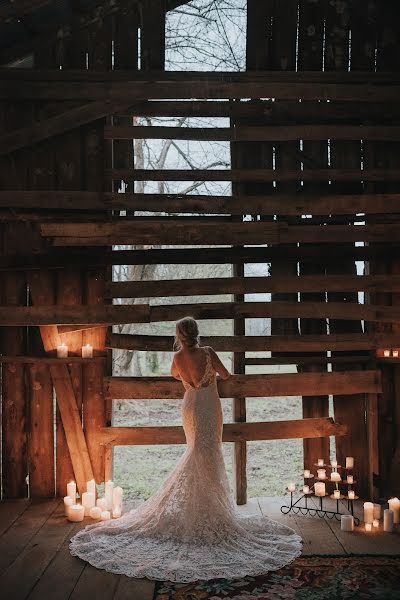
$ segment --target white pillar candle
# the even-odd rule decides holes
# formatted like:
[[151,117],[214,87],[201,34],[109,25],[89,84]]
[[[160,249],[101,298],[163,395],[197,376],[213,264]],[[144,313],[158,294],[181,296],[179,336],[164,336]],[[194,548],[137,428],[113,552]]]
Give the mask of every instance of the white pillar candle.
[[336,499],[340,499],[340,490],[334,490],[334,498]]
[[340,475],[337,471],[333,471],[331,474],[331,481],[337,482],[341,481],[341,479]]
[[354,480],[354,479],[353,475],[347,475],[347,483],[349,484],[353,484]]
[[372,502],[364,502],[364,522],[368,524],[372,524],[373,520],[373,512],[374,506]]
[[91,480],[86,482],[86,491],[90,493],[93,493],[96,497],[96,484],[94,479]]
[[338,465],[337,460],[332,460],[331,463],[332,468],[335,468],[336,469]]
[[316,482],[314,486],[315,494],[316,496],[320,496],[321,497],[326,495],[326,492],[325,483],[321,482]]
[[311,472],[310,474],[310,470],[304,470],[304,478],[310,478]]
[[383,353],[384,357],[390,357],[390,350],[388,349],[384,349]]
[[57,346],[57,357],[60,358],[67,358],[68,356],[68,346],[64,343],[63,343]]
[[374,503],[374,507],[373,514],[374,519],[379,520],[381,517],[381,505],[376,503]]
[[65,514],[67,517],[68,509],[68,508],[74,504],[75,504],[75,499],[69,496],[65,496],[64,499],[64,506]]
[[121,510],[122,506],[122,503],[123,491],[122,487],[118,486],[113,488],[113,506],[114,508],[119,507]]
[[107,510],[111,510],[113,505],[113,491],[114,485],[113,481],[109,480],[110,481],[105,482],[105,498],[106,502]]
[[378,528],[379,526],[379,521],[378,519],[374,519],[373,522],[373,526],[374,528]]
[[74,481],[67,483],[67,496],[69,496],[72,498],[73,498],[75,504],[76,494],[76,484]]
[[393,523],[395,524],[399,523],[400,505],[400,500],[396,497],[388,500],[389,510],[390,508],[393,512]]
[[84,517],[84,507],[80,504],[75,504],[69,507],[68,506],[68,511],[67,516],[68,520],[74,522],[78,522],[83,521]]
[[82,358],[92,358],[93,356],[93,347],[91,344],[87,343],[86,345],[82,346]]
[[354,458],[352,457],[346,457],[346,469],[353,469],[354,467]]
[[318,459],[318,466],[322,467],[324,464],[324,459]]
[[82,495],[82,504],[84,507],[85,512],[85,516],[89,516],[90,512],[90,509],[94,507],[96,504],[95,496],[93,493],[89,492],[84,492]]
[[393,350],[392,352],[392,356],[396,358],[400,357],[399,356],[399,350],[395,349],[397,350]]
[[349,490],[348,494],[348,498],[351,500],[354,500],[355,498],[355,492],[353,490]]
[[317,472],[318,478],[321,479],[326,479],[326,469],[318,469]]
[[384,512],[384,531],[387,532],[392,532],[393,530],[393,511],[390,509],[385,509]]
[[365,531],[370,532],[372,529],[372,523],[365,523]]
[[90,509],[90,513],[89,514],[91,518],[95,520],[99,520],[101,517],[102,509],[97,506],[95,506]]
[[309,494],[309,487],[308,485],[304,485],[303,488],[303,493],[305,494]]
[[121,516],[121,509],[119,507],[115,507],[112,512],[112,516],[114,519],[122,517]]
[[290,482],[287,487],[290,492],[294,492],[296,489],[296,487],[294,483],[292,482]]
[[96,506],[100,508],[102,511],[107,509],[106,501],[105,498],[98,498],[96,502]]
[[342,531],[351,532],[354,530],[354,519],[352,515],[342,515],[341,518],[341,529]]
[[101,519],[102,521],[106,521],[111,519],[111,515],[110,511],[106,510],[101,512]]

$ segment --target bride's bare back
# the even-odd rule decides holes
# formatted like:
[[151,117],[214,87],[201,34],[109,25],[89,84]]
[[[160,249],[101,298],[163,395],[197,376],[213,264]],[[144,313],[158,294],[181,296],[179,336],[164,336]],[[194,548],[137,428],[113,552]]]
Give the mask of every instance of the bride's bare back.
[[[174,378],[178,379],[182,379],[194,387],[197,387],[201,381],[207,365],[207,358],[205,349],[198,346],[190,347],[184,346],[182,349],[175,353],[171,368],[171,373]],[[225,367],[215,352],[211,347],[207,347],[211,358],[212,366],[222,379],[226,379],[231,375]]]

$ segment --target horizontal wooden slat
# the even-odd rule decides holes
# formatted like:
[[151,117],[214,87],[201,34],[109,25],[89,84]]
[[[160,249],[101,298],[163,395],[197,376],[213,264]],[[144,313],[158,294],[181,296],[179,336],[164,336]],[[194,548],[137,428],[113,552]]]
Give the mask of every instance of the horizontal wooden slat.
[[204,222],[198,220],[165,218],[151,221],[123,222],[123,219],[112,223],[66,223],[60,222],[40,224],[41,234],[45,237],[54,237],[53,244],[62,246],[77,245],[83,246],[98,245],[131,244],[133,238],[136,245],[162,244],[173,245],[206,245],[211,238],[216,245],[309,243],[372,242],[398,241],[400,235],[400,224],[355,225],[351,227],[347,225],[330,225],[325,226],[305,224],[297,226],[289,226],[282,222],[276,223],[259,221],[227,222],[221,227],[220,221]]
[[250,366],[287,365],[315,365],[322,364],[326,365],[331,364],[367,364],[371,366],[371,368],[376,364],[377,360],[374,354],[366,352],[368,353],[357,355],[350,355],[329,357],[327,356],[301,356],[297,355],[289,356],[279,356],[271,358],[245,358],[245,364]]
[[231,128],[215,127],[202,128],[198,127],[138,126],[109,126],[104,129],[104,139],[162,139],[241,142],[262,141],[321,140],[333,139],[338,140],[361,140],[384,141],[395,141],[400,139],[400,127],[396,126],[373,125],[328,125],[321,124],[317,125],[255,126],[239,126]]
[[318,181],[335,181],[339,182],[356,181],[366,181],[370,182],[379,181],[399,181],[400,177],[398,170],[386,168],[378,169],[310,169],[302,171],[294,170],[272,169],[184,169],[177,170],[165,169],[106,169],[106,175],[113,180],[138,181],[225,181],[242,182],[246,181],[257,182],[270,182],[279,181],[283,182]]
[[[336,423],[329,418],[316,418],[299,420],[250,423],[229,423],[223,425],[223,442],[303,438],[309,438],[346,435],[348,431],[347,425]],[[105,445],[175,444],[182,444],[186,442],[183,427],[179,426],[149,427],[116,427],[102,428],[100,432],[100,438]]]
[[19,307],[8,307],[0,306],[0,326],[9,326],[16,325],[21,326],[71,324],[77,324],[88,325],[93,324],[98,325],[124,323],[145,323],[150,321],[150,306],[145,304],[137,305],[121,305],[117,306],[101,304],[96,305],[57,305],[41,306]]
[[[384,334],[333,334],[329,335],[265,336],[202,336],[202,345],[210,345],[217,351],[239,352],[250,351],[295,352],[318,352],[327,350],[342,351],[354,351],[375,350],[379,348],[392,348],[400,347],[400,334],[382,333]],[[154,336],[123,334],[109,334],[106,347],[130,350],[148,350],[171,352],[174,340],[173,336]]]
[[[51,252],[37,254],[0,256],[0,270],[25,270],[69,268],[74,267],[80,269],[110,265],[161,264],[231,264],[236,262],[255,263],[268,263],[280,258],[283,250],[278,246],[265,247],[189,248],[182,249],[178,248],[124,250],[115,250],[92,247],[86,248],[84,253],[80,248],[70,248],[67,255],[63,248],[52,247]],[[400,251],[400,243],[387,242],[369,246],[329,245],[322,245],[318,250],[318,258],[325,263],[335,263],[344,259],[361,261],[376,258],[386,260]],[[315,247],[303,245],[299,247],[285,247],[285,255],[289,261],[315,262]]]
[[[254,397],[311,396],[319,394],[342,394],[379,393],[381,389],[381,383],[380,372],[376,370],[336,372],[331,373],[323,372],[313,373],[261,375],[257,374],[249,375],[232,375],[226,380],[218,380],[218,389],[220,396],[225,398],[238,397]],[[105,386],[105,394],[112,399],[174,399],[181,398],[184,390],[181,382],[168,377],[106,377],[104,382]]]
[[227,214],[294,215],[312,214],[317,215],[354,215],[358,213],[381,214],[400,213],[400,194],[351,194],[343,195],[279,194],[255,196],[218,196],[204,195],[104,193],[77,191],[0,191],[0,207],[11,208],[65,210],[125,210],[174,213]]
[[375,275],[357,276],[335,275],[304,275],[297,277],[272,276],[266,277],[231,277],[221,278],[165,280],[113,282],[106,285],[105,291],[106,297],[125,298],[136,298],[182,296],[227,294],[265,293],[326,292],[344,292],[361,291],[376,292],[400,290],[400,275]]

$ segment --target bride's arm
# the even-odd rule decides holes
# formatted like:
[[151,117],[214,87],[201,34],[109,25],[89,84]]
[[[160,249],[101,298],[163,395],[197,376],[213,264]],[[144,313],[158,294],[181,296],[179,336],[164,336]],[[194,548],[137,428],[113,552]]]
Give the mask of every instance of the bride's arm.
[[226,368],[214,350],[210,347],[209,347],[211,359],[212,364],[215,370],[222,379],[228,379],[231,374]]
[[176,379],[181,380],[181,377],[177,368],[175,361],[175,357],[174,356],[171,366],[171,375]]

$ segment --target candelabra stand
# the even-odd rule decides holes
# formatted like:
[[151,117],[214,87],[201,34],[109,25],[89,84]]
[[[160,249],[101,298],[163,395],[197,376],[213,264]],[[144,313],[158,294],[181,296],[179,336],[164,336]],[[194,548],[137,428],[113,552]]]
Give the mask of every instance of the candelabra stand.
[[[294,501],[294,491],[290,490],[290,505],[285,505],[281,506],[281,512],[284,514],[292,513],[297,514],[316,516],[323,518],[335,519],[340,521],[342,515],[347,513],[339,511],[339,500],[347,500],[347,509],[354,519],[354,523],[357,527],[360,523],[360,520],[354,516],[354,500],[358,500],[358,496],[351,494],[351,487],[356,481],[349,482],[340,480],[342,484],[349,486],[348,493],[337,495],[325,493],[323,497],[321,494],[316,495],[313,491],[314,486],[309,487],[309,492],[301,494],[298,499]],[[336,511],[328,510],[323,507],[323,498],[327,496],[336,500]],[[308,500],[312,495],[319,499],[319,508],[314,506],[310,507]],[[316,481],[335,483],[337,491],[339,481],[333,481],[326,478],[315,477]],[[311,474],[304,479],[314,479],[314,475]],[[319,464],[314,466],[321,467],[326,466],[330,467],[330,465],[321,465]],[[342,468],[339,464],[334,470]],[[304,500],[304,505],[299,504]]]

